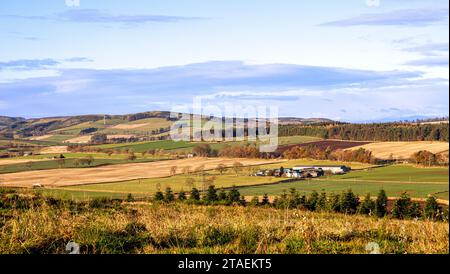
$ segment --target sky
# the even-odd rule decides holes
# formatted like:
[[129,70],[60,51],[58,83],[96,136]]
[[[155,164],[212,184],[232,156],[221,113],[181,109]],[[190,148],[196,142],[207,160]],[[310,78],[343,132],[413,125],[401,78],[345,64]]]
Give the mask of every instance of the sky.
[[172,110],[175,106],[191,108],[194,98],[201,98],[204,105],[244,107],[276,106],[281,117],[320,117],[352,122],[380,121],[449,116],[449,9],[447,0],[317,0],[313,1],[293,0],[127,0],[0,0],[0,115],[30,118],[87,114],[122,114],[156,110]]

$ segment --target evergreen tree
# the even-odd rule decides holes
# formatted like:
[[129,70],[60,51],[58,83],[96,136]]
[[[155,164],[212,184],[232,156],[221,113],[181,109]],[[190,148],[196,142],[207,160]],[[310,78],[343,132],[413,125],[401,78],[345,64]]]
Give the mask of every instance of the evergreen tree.
[[224,189],[222,188],[218,195],[218,200],[221,201],[226,201],[227,199],[227,195]]
[[379,193],[376,200],[375,205],[375,213],[377,217],[384,217],[387,213],[387,206],[388,198],[384,189],[381,189]]
[[331,194],[328,200],[327,205],[328,210],[332,211],[333,212],[340,212],[340,196],[337,194]]
[[394,218],[403,219],[410,217],[411,206],[412,204],[410,197],[405,193],[403,193],[399,199],[395,201],[392,211],[392,214]]
[[130,194],[132,193],[128,194],[126,201],[129,202],[134,202],[135,200],[132,194]]
[[181,191],[178,195],[178,200],[183,201],[187,200],[186,199],[186,193],[183,191]]
[[349,189],[349,190],[343,193],[340,198],[340,206],[341,212],[345,213],[346,214],[355,214],[359,205],[359,198],[353,193],[351,189]]
[[422,211],[419,203],[417,202],[412,202],[410,208],[408,217],[413,218],[420,218],[422,215]]
[[322,192],[319,197],[318,199],[317,206],[317,210],[325,211],[326,209],[327,201],[327,197],[325,192]]
[[259,197],[257,196],[253,196],[250,202],[250,206],[258,206],[259,204]]
[[238,203],[240,200],[240,193],[234,185],[233,188],[228,192],[228,196],[227,199],[229,203]]
[[192,188],[190,195],[190,200],[197,201],[201,200],[200,199],[200,193],[198,189],[196,188]]
[[175,199],[175,197],[171,188],[169,187],[167,187],[165,193],[165,201],[168,202],[173,202]]
[[309,197],[306,202],[306,208],[311,211],[315,211],[316,210],[318,201],[319,195],[317,191],[313,191]]
[[213,203],[217,201],[218,201],[217,190],[216,190],[214,185],[210,185],[208,188],[208,189],[205,196],[204,195],[204,200],[209,203]]
[[359,207],[359,212],[360,214],[371,215],[374,213],[376,205],[375,201],[372,200],[371,197],[370,193],[368,193],[362,202]]
[[262,200],[261,205],[269,205],[270,203],[270,201],[267,193],[266,192],[263,196]]
[[424,208],[424,214],[425,218],[432,220],[435,220],[439,219],[439,214],[441,210],[441,208],[438,203],[435,197],[433,196],[429,196],[426,201],[426,204]]
[[154,196],[154,200],[157,201],[163,201],[164,199],[164,195],[161,191],[157,191]]

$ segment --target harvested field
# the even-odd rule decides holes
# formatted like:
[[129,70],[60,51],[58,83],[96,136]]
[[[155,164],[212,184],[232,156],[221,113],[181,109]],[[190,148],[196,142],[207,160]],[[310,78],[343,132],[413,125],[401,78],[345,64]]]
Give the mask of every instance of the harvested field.
[[205,170],[216,168],[218,164],[223,164],[229,167],[233,165],[235,162],[239,162],[246,166],[251,165],[258,165],[277,162],[273,160],[247,159],[201,158],[192,158],[188,159],[164,161],[145,163],[138,163],[107,166],[92,168],[79,168],[30,171],[6,174],[0,176],[0,186],[30,187],[34,184],[38,183],[44,186],[65,186],[113,182],[132,180],[143,178],[158,178],[170,176],[171,167],[176,166],[179,175],[184,167],[190,167],[191,171],[198,167],[203,166]]
[[53,137],[53,135],[45,135],[41,136],[34,136],[28,139],[31,140],[37,140],[35,141],[45,140],[49,138]]
[[45,147],[41,149],[40,153],[43,154],[48,154],[63,153],[68,153],[67,146],[51,146],[49,147]]
[[375,157],[382,159],[387,159],[391,157],[391,153],[394,159],[406,159],[410,158],[414,153],[422,150],[426,150],[435,153],[439,153],[444,152],[449,150],[449,143],[445,142],[418,141],[417,141],[412,142],[380,142],[368,144],[351,148],[354,149],[363,148],[372,152]]
[[151,123],[141,123],[139,124],[120,124],[112,127],[112,129],[134,129],[151,125]]
[[323,141],[318,141],[310,142],[299,144],[285,146],[281,146],[277,151],[277,152],[281,153],[294,147],[299,147],[314,146],[321,149],[326,150],[329,146],[332,150],[343,149],[347,149],[364,145],[370,144],[372,142],[353,141],[331,140],[321,140]]
[[0,160],[0,165],[4,165],[17,164],[31,162],[43,161],[46,159],[4,159]]

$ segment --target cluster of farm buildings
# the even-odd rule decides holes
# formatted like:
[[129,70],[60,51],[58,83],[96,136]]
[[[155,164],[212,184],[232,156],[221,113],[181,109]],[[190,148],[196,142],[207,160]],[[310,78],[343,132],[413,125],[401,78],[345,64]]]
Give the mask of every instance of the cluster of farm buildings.
[[346,166],[337,166],[323,165],[321,166],[298,166],[291,168],[285,168],[273,169],[261,170],[254,174],[254,176],[271,176],[278,177],[299,178],[314,178],[322,176],[326,174],[344,174],[351,170],[351,168]]

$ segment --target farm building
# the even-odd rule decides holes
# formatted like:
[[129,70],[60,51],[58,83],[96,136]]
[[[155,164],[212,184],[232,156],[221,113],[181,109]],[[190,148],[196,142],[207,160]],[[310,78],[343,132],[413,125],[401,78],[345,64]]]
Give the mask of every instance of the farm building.
[[298,171],[302,171],[314,169],[312,170],[323,170],[321,171],[326,172],[328,171],[334,174],[342,174],[347,172],[350,171],[351,168],[346,166],[335,166],[327,165],[324,165],[320,166],[297,166],[293,168],[293,170]]

